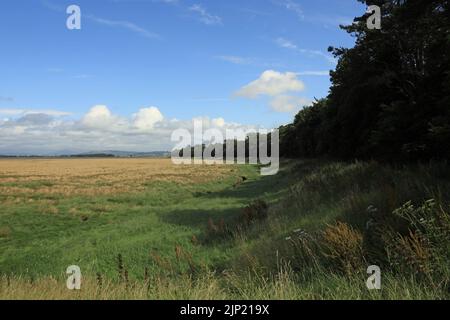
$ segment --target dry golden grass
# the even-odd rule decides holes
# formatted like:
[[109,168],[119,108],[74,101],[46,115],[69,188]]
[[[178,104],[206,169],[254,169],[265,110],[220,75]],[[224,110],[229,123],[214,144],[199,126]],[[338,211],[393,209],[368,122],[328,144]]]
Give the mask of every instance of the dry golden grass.
[[97,300],[140,300],[151,299],[164,300],[191,299],[195,300],[212,299],[224,299],[227,297],[224,290],[220,286],[219,281],[211,275],[206,275],[200,280],[194,280],[188,276],[181,276],[175,281],[171,281],[166,279],[158,278],[147,281],[119,283],[103,279],[100,286],[98,279],[86,277],[82,278],[81,290],[68,290],[64,281],[49,277],[38,279],[32,282],[19,277],[0,277],[0,300],[7,300]]
[[345,223],[341,222],[338,222],[334,225],[329,225],[322,233],[322,244],[324,248],[324,253],[327,258],[331,259],[334,265],[338,267],[342,271],[350,274],[359,268],[363,265],[363,255],[362,244],[363,238],[361,233]]
[[8,227],[0,227],[0,238],[8,238],[11,234],[11,229]]
[[[70,196],[75,195],[101,195],[143,191],[148,183],[154,181],[170,181],[182,184],[191,183],[200,183],[226,176],[230,168],[224,165],[205,166],[183,165],[173,165],[170,159],[138,159],[109,158],[105,159],[0,159],[0,194],[4,195],[3,204],[12,204],[21,200],[16,196],[22,194],[28,199],[31,194],[44,194]],[[14,196],[8,199],[8,195]]]

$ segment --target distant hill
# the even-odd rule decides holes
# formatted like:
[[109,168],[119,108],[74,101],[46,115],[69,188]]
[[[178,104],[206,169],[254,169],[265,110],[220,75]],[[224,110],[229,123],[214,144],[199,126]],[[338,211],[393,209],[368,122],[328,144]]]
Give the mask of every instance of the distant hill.
[[95,151],[76,153],[69,152],[65,152],[49,154],[13,154],[15,153],[7,154],[0,154],[0,158],[22,158],[26,157],[30,158],[37,157],[57,157],[84,158],[93,158],[97,157],[104,158],[111,158],[115,157],[122,158],[133,158],[156,157],[170,157],[171,153],[167,151],[138,152],[126,151],[108,150],[103,151]]
[[95,151],[77,154],[71,155],[69,156],[73,157],[168,157],[172,154],[171,153],[167,151],[140,152],[121,151],[113,150],[109,150],[105,151],[100,151],[102,152]]

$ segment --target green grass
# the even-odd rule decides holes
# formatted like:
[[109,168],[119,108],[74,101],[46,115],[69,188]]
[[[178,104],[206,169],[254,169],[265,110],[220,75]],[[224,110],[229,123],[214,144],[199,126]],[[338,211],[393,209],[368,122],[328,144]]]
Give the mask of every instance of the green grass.
[[[0,297],[17,298],[29,291],[20,289],[40,279],[56,278],[59,286],[64,286],[64,270],[71,264],[79,265],[91,286],[85,295],[68,296],[61,291],[45,296],[30,294],[31,298],[66,298],[113,299],[117,298],[270,299],[449,299],[450,236],[448,208],[450,196],[450,168],[440,163],[395,168],[374,163],[357,162],[351,163],[307,160],[301,161],[283,161],[280,174],[270,177],[261,177],[256,166],[239,166],[230,178],[201,184],[181,185],[167,181],[147,183],[145,192],[94,197],[84,196],[61,198],[49,197],[57,211],[52,213],[33,203],[21,202],[2,208],[0,212],[0,227],[7,228],[0,232],[0,274],[4,276],[0,281]],[[436,212],[439,221],[414,229],[415,220],[400,219],[392,212],[409,201],[413,204],[413,213],[431,215]],[[269,204],[268,215],[244,225],[242,216],[243,208],[256,199],[262,199]],[[370,291],[365,287],[366,267],[375,263],[382,267],[382,291]],[[128,283],[137,290],[124,289],[119,279],[118,255],[128,275]],[[110,284],[111,294],[94,288],[97,275]],[[208,229],[208,220],[217,225],[222,218],[225,227],[220,231]],[[420,243],[412,252],[410,230],[419,237]],[[421,207],[428,199],[435,199],[435,206],[427,211]],[[248,176],[248,181],[234,187],[238,176]],[[296,229],[302,229],[308,237],[297,239]],[[377,230],[368,229],[367,222],[373,220]],[[378,208],[376,215],[367,210],[370,206]],[[11,277],[19,289],[15,289],[6,276]],[[149,276],[143,284],[145,269]]]
[[[164,181],[147,183],[145,192],[94,197],[80,196],[63,198],[33,195],[35,202],[48,199],[56,201],[57,215],[47,211],[46,206],[25,202],[3,207],[0,214],[0,226],[8,226],[12,233],[7,237],[0,238],[0,273],[34,277],[60,275],[68,265],[78,264],[86,275],[99,273],[112,277],[117,277],[117,256],[121,254],[131,277],[142,278],[146,267],[155,272],[162,271],[152,261],[152,252],[175,262],[174,251],[177,244],[190,253],[198,263],[207,266],[223,265],[235,254],[236,249],[228,243],[218,244],[214,247],[193,245],[191,239],[204,233],[209,218],[229,220],[238,215],[241,209],[249,200],[257,197],[266,192],[269,197],[274,197],[272,187],[260,178],[256,167],[242,165],[232,178],[196,185],[182,185]],[[233,185],[237,175],[244,175],[249,178],[248,182],[235,189]],[[38,181],[26,184],[34,187],[42,182]],[[70,210],[76,207],[76,213]],[[185,271],[181,266],[179,272]]]

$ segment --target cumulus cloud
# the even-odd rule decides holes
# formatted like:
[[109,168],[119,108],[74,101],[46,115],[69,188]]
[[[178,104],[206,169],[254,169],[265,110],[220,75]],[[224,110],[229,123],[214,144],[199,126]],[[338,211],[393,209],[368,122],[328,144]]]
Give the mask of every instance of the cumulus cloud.
[[296,96],[287,93],[299,92],[305,89],[304,83],[298,78],[298,74],[293,72],[287,72],[283,73],[272,70],[264,71],[259,78],[246,85],[235,93],[236,96],[252,99],[258,98],[260,96],[266,96],[271,98],[269,104],[272,110],[278,112],[288,112],[290,113],[298,111],[302,107],[311,103],[309,99]]
[[163,121],[164,118],[162,114],[157,107],[150,107],[148,108],[143,108],[139,110],[139,112],[133,115],[134,121],[134,126],[139,129],[142,130],[149,130],[153,129],[155,124],[159,122]]
[[276,96],[288,92],[303,91],[305,87],[303,82],[297,78],[296,73],[290,72],[283,73],[272,70],[268,70],[263,72],[260,77],[256,80],[246,85],[239,90],[236,94],[238,96],[248,98],[256,98],[261,95]]
[[217,119],[212,119],[212,123],[214,127],[216,127],[221,128],[225,126],[225,124],[226,124],[224,119],[222,118],[215,118]]
[[86,115],[82,118],[81,123],[85,127],[93,129],[108,129],[110,130],[126,125],[125,121],[119,117],[112,114],[108,107],[104,105],[97,105],[92,107]]
[[312,101],[308,99],[300,97],[285,95],[281,95],[272,99],[270,103],[271,108],[275,111],[280,112],[295,112],[299,111],[302,107],[306,106],[311,105]]

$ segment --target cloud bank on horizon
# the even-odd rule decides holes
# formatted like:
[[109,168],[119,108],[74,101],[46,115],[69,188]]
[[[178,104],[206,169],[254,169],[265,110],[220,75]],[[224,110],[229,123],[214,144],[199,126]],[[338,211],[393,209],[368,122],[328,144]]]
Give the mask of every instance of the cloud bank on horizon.
[[6,110],[0,109],[0,115],[7,111],[8,114],[20,117],[0,119],[0,154],[7,155],[23,154],[42,155],[66,153],[72,153],[108,150],[133,151],[145,152],[152,151],[170,151],[176,143],[170,140],[172,132],[177,129],[184,128],[192,131],[194,121],[201,121],[204,131],[211,128],[220,129],[225,135],[226,129],[241,129],[245,131],[255,129],[255,126],[245,125],[226,121],[222,118],[197,117],[189,120],[166,119],[157,107],[146,107],[140,109],[129,117],[124,117],[114,114],[106,105],[95,105],[84,115],[79,119],[70,119],[65,113],[54,110],[34,112],[23,110]]

